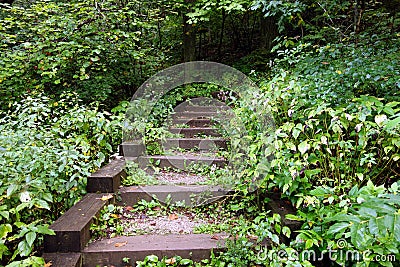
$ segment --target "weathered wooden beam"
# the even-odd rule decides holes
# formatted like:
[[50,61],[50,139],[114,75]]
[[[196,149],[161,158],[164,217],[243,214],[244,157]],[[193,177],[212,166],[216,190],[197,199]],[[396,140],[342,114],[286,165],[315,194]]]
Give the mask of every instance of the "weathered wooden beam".
[[45,260],[46,263],[51,263],[51,267],[81,267],[82,265],[82,260],[81,253],[44,253],[42,256]]
[[89,176],[87,180],[87,193],[113,193],[117,192],[121,184],[121,179],[126,177],[125,168],[125,159],[115,159],[108,164]]
[[195,128],[170,128],[170,130],[169,131],[175,134],[181,134],[186,138],[191,138],[195,136],[200,134],[203,135],[218,137],[221,136],[221,135],[216,128],[202,127],[199,127]]
[[77,203],[53,223],[49,228],[55,232],[55,235],[45,235],[44,240],[44,251],[48,253],[61,252],[80,252],[90,239],[90,227],[95,217],[99,216],[100,210],[111,200],[102,200],[103,194],[87,194]]
[[95,242],[88,245],[82,252],[84,267],[103,266],[109,266],[122,267],[127,265],[121,260],[124,258],[129,258],[132,265],[137,261],[142,260],[149,255],[157,255],[160,259],[165,256],[166,257],[180,256],[183,258],[190,258],[195,261],[199,261],[210,258],[212,249],[215,252],[224,249],[224,234],[217,234],[213,236],[208,234],[190,234],[186,235],[151,235],[135,236],[119,237]]

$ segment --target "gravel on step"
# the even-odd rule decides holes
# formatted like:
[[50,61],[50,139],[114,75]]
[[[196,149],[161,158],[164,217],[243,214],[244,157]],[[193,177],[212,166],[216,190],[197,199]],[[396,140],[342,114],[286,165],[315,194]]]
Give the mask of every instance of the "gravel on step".
[[161,235],[172,234],[192,234],[194,229],[199,226],[206,224],[207,222],[195,217],[190,215],[178,214],[173,214],[161,216],[149,216],[142,214],[137,215],[130,219],[123,219],[121,224],[125,225],[125,233],[136,234],[157,234]]
[[181,172],[180,173],[176,172],[161,171],[161,172],[155,175],[155,178],[162,184],[186,185],[190,185],[202,183],[206,182],[208,178],[207,177],[194,174],[192,174]]

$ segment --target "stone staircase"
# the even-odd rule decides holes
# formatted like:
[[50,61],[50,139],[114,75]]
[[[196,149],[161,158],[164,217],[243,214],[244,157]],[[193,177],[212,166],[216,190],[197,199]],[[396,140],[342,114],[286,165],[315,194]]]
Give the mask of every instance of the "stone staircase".
[[[195,106],[186,105],[178,107],[170,122],[170,131],[183,137],[166,139],[162,144],[164,149],[173,151],[175,147],[181,151],[196,148],[205,154],[194,155],[182,153],[177,153],[170,155],[143,155],[144,148],[140,143],[128,142],[121,144],[120,149],[121,157],[112,161],[88,177],[87,184],[87,194],[75,205],[49,227],[55,231],[55,236],[44,236],[44,257],[47,262],[51,261],[53,266],[71,267],[120,266],[131,266],[123,262],[122,258],[129,258],[131,264],[135,267],[135,262],[143,259],[148,255],[156,255],[160,258],[178,256],[196,261],[209,258],[212,250],[216,251],[224,249],[224,234],[211,235],[207,234],[183,234],[122,236],[90,242],[91,237],[90,227],[105,205],[112,203],[125,206],[133,206],[142,200],[151,201],[155,197],[162,202],[169,197],[172,202],[184,201],[187,206],[199,205],[199,201],[195,196],[199,197],[206,192],[210,197],[210,202],[226,195],[227,190],[217,185],[194,185],[188,184],[184,186],[164,185],[150,185],[121,187],[121,181],[126,178],[125,165],[128,160],[136,161],[141,168],[146,169],[150,163],[157,162],[159,168],[180,169],[184,171],[191,163],[213,165],[220,169],[228,164],[226,159],[209,155],[216,149],[227,149],[229,145],[229,140],[224,139],[212,119],[225,108],[216,106]],[[272,205],[273,212],[285,215],[280,205]],[[110,194],[111,198],[103,198]],[[115,244],[124,244],[119,247]]]
[[[156,255],[160,258],[165,257],[179,256],[197,261],[210,257],[211,250],[217,251],[224,248],[223,238],[216,238],[216,235],[202,234],[141,235],[116,237],[88,243],[91,238],[90,233],[90,227],[94,220],[99,214],[102,208],[110,203],[115,203],[126,206],[132,206],[143,200],[150,201],[155,197],[162,202],[167,198],[174,202],[182,201],[189,206],[198,204],[193,196],[204,194],[205,191],[215,199],[224,196],[227,192],[218,186],[196,185],[175,186],[171,185],[157,185],[121,187],[121,180],[126,177],[125,168],[126,160],[134,160],[144,169],[152,162],[157,162],[157,168],[168,168],[184,170],[192,164],[198,164],[215,165],[215,167],[224,167],[228,162],[225,158],[206,155],[187,155],[183,153],[172,155],[155,155],[139,156],[143,151],[143,147],[134,143],[123,143],[121,146],[122,158],[112,160],[110,163],[88,177],[87,188],[88,194],[49,227],[55,231],[55,236],[45,236],[44,245],[45,252],[43,256],[47,262],[51,261],[53,266],[60,266],[67,267],[72,266],[127,266],[121,259],[130,257],[130,262],[134,265],[137,260],[142,260],[148,255]],[[218,114],[222,108],[211,106],[186,106],[177,111],[172,117],[170,132],[184,137],[166,139],[162,145],[167,150],[178,148],[182,151],[196,148],[201,152],[209,152],[215,149],[227,149],[228,143],[213,124],[212,118]],[[114,198],[103,200],[102,196],[112,193]],[[121,243],[125,244],[122,246],[114,246]]]

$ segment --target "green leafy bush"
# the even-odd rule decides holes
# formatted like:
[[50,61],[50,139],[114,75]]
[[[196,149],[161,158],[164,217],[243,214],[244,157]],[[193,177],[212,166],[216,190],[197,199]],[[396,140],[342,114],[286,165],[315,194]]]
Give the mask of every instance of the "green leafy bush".
[[322,184],[341,187],[343,190],[355,184],[363,184],[370,179],[377,184],[389,184],[396,180],[396,170],[399,166],[400,152],[399,128],[393,124],[389,118],[397,119],[399,112],[399,102],[382,103],[379,99],[369,96],[360,96],[362,97],[353,99],[353,103],[339,107],[332,108],[327,102],[319,102],[318,107],[306,107],[294,101],[287,111],[292,120],[283,123],[276,132],[277,136],[276,145],[276,158],[272,163],[276,182],[285,191],[290,188],[290,192],[299,191],[301,182],[305,188],[311,184]]
[[[394,182],[387,190],[384,186],[375,186],[370,180],[365,187],[354,186],[347,194],[338,195],[334,188],[323,186],[311,190],[309,196],[305,202],[302,211],[298,212],[298,217],[292,215],[288,218],[304,221],[303,228],[296,237],[297,249],[314,249],[319,252],[331,250],[336,252],[336,262],[348,266],[391,266],[400,256],[399,250],[400,242],[399,230],[400,222],[398,211],[400,207],[399,184]],[[337,255],[351,255],[354,257],[347,257]],[[375,260],[385,258],[389,260]]]
[[282,69],[287,71],[291,79],[297,81],[302,88],[303,92],[302,98],[312,105],[317,101],[324,100],[334,104],[340,104],[360,95],[369,94],[378,97],[383,97],[388,100],[399,101],[400,97],[400,84],[398,78],[400,74],[400,62],[399,35],[389,36],[365,35],[358,44],[350,43],[335,43],[323,45],[315,45],[302,41],[297,42],[292,38],[281,38],[273,50],[277,53],[274,69],[277,75],[281,74]]
[[61,215],[65,210],[73,205],[85,192],[87,176],[98,168],[105,162],[113,149],[112,145],[120,143],[120,125],[118,117],[104,112],[100,112],[96,106],[88,107],[80,106],[76,97],[72,95],[68,95],[56,102],[42,95],[38,95],[34,97],[28,97],[19,102],[12,105],[11,110],[0,119],[0,163],[2,167],[0,171],[0,214],[1,218],[0,229],[1,234],[0,249],[0,255],[3,264],[34,254],[41,243],[44,234],[53,234],[46,226]]
[[[263,92],[257,99],[240,99],[239,102],[253,103],[256,110],[270,110],[275,119],[276,128],[274,145],[276,152],[270,166],[272,171],[265,172],[261,187],[271,191],[276,185],[289,195],[306,196],[308,188],[314,185],[340,186],[343,193],[355,184],[363,185],[370,179],[377,185],[384,184],[389,185],[398,179],[400,145],[399,140],[400,104],[398,94],[399,61],[398,52],[398,38],[394,38],[384,45],[390,50],[383,52],[383,42],[377,41],[377,47],[365,49],[366,41],[357,47],[343,44],[321,47],[304,44],[289,44],[293,49],[280,50],[284,56],[276,60],[274,68],[276,74],[269,80],[260,80],[260,86]],[[248,109],[239,109],[235,112],[249,127],[247,138],[252,142],[250,154],[259,159],[265,157],[261,148],[267,140],[260,138],[263,134],[254,122],[254,114]],[[246,170],[248,176],[252,177],[256,173],[268,168],[267,164],[258,164]],[[280,68],[292,67],[288,72]],[[360,75],[369,78],[359,79]]]
[[[153,40],[152,17],[146,22],[139,19],[141,4],[132,1],[128,3],[111,1],[96,2],[90,1],[51,1],[39,0],[22,7],[15,3],[12,7],[1,5],[0,10],[0,82],[0,100],[3,105],[35,90],[40,90],[58,95],[65,92],[75,92],[89,103],[94,99],[114,105],[118,102],[110,97],[116,97],[121,98],[121,92],[128,94],[143,82],[145,78],[153,72],[158,62],[165,59],[161,51],[155,52],[151,43],[143,46],[144,40]],[[150,35],[142,39],[141,34]]]

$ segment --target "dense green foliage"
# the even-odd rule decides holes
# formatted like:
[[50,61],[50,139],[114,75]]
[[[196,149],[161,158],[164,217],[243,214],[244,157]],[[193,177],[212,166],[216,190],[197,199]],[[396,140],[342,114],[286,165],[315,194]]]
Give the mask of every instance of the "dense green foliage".
[[132,2],[128,4],[106,1],[94,4],[90,1],[36,1],[23,7],[15,5],[11,8],[3,7],[0,11],[1,24],[0,29],[1,46],[0,55],[0,94],[3,105],[12,100],[19,99],[20,96],[36,90],[59,94],[66,91],[73,91],[78,93],[81,98],[89,102],[93,99],[103,101],[108,100],[115,105],[116,101],[109,98],[132,93],[154,69],[162,67],[161,61],[165,59],[162,52],[146,42],[154,39],[151,21],[156,20],[157,12],[143,15],[140,11],[140,3]]
[[0,255],[3,262],[20,258],[22,256],[29,256],[41,242],[43,235],[52,233],[46,226],[61,215],[66,209],[70,207],[85,193],[86,179],[89,175],[103,164],[113,150],[113,145],[121,141],[120,126],[117,117],[105,112],[100,112],[96,106],[82,106],[74,95],[63,96],[60,101],[54,101],[42,95],[32,95],[14,104],[7,113],[3,112],[0,121],[1,134],[0,139],[0,160],[2,168],[0,172],[1,212],[1,232]]

